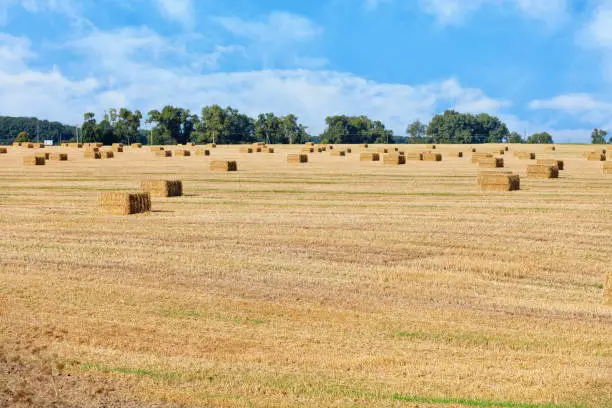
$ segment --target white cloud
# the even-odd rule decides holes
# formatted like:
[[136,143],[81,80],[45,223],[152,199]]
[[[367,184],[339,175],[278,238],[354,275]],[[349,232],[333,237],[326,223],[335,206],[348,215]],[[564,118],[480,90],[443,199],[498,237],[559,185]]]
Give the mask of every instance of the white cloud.
[[88,20],[83,18],[80,11],[80,4],[74,0],[0,0],[0,24],[5,24],[8,20],[11,8],[19,6],[30,13],[52,12],[64,15],[70,19],[75,23],[84,24],[90,24]]
[[216,18],[217,23],[224,29],[235,36],[244,43],[244,56],[250,60],[260,62],[265,69],[296,67],[307,68],[321,68],[327,64],[327,59],[317,56],[303,55],[304,50],[308,50],[313,44],[313,40],[317,39],[323,32],[322,28],[307,18],[296,14],[275,11],[268,14],[264,19],[254,20],[247,20],[237,17],[222,17]]
[[176,21],[188,27],[192,27],[195,21],[194,6],[192,0],[155,0],[157,7],[164,16],[170,20]]
[[256,21],[249,21],[236,17],[222,17],[217,19],[220,24],[228,31],[238,36],[245,37],[258,42],[270,44],[307,41],[321,34],[323,29],[310,20],[302,16],[286,12],[271,12],[264,20]]
[[509,7],[525,17],[543,21],[548,24],[553,25],[558,23],[567,17],[568,7],[568,0],[420,0],[420,4],[424,11],[435,16],[438,22],[443,25],[458,25],[463,23],[467,16],[486,5],[499,8],[505,7]]
[[598,99],[588,94],[581,93],[577,94],[568,94],[556,96],[549,99],[530,101],[529,108],[536,110],[541,109],[561,112],[585,123],[589,123],[595,127],[603,127],[608,128],[612,127],[612,103]]

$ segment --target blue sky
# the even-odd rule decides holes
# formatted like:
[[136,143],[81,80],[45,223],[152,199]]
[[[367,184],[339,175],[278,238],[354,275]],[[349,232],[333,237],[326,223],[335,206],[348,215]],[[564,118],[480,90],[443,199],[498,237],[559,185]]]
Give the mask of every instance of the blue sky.
[[556,141],[587,142],[594,127],[612,128],[612,0],[317,0],[301,1],[259,0],[0,0],[0,115],[26,115],[78,124],[87,110],[102,115],[107,108],[124,106],[145,111],[171,103],[198,111],[207,104],[231,105],[250,115],[270,111],[280,114],[294,112],[315,133],[322,131],[325,116],[335,114],[367,115],[383,122],[402,135],[408,123],[416,119],[428,121],[432,115],[450,107],[465,112],[488,112],[500,116],[512,130],[529,133],[551,131]]

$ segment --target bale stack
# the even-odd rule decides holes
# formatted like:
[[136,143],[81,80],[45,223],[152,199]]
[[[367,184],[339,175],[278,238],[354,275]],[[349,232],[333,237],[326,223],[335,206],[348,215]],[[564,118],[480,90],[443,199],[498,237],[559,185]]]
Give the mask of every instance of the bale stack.
[[506,150],[504,149],[500,149],[495,152],[500,155],[504,155]]
[[327,150],[327,146],[323,145],[319,145],[318,147],[317,145],[317,149],[319,153],[325,152]]
[[172,156],[172,152],[170,151],[162,150],[158,150],[154,152],[153,152],[156,157],[170,157]]
[[110,159],[114,158],[114,152],[112,151],[105,150],[100,152],[101,157],[105,159]]
[[529,165],[527,169],[528,178],[544,178],[542,179],[559,178],[559,170],[557,166],[553,166],[541,165],[535,164],[537,165]]
[[556,151],[556,146],[545,146],[544,149],[546,151]]
[[138,149],[142,148],[142,144],[140,143],[132,143],[131,146],[133,148],[138,148]]
[[442,161],[442,156],[440,153],[426,152],[424,153],[423,154],[423,161],[435,161],[437,162]]
[[346,153],[351,154],[352,152],[352,148],[348,147],[345,149]]
[[494,157],[493,154],[480,152],[481,153],[473,153],[472,156],[472,163],[474,164],[478,164],[481,159],[486,158],[492,158]]
[[264,152],[270,153],[274,153],[275,151],[276,150],[272,147],[266,147],[268,148],[264,149]]
[[329,150],[333,150],[334,148],[334,146],[333,145],[329,145],[328,148]]
[[342,156],[342,157],[346,156],[346,151],[342,150],[335,150],[330,153],[330,156],[334,156],[338,157]]
[[509,146],[505,146],[504,149],[505,151],[509,151]]
[[462,158],[463,156],[463,152],[451,152],[447,154],[451,157]]
[[514,155],[516,157],[519,159],[524,160],[534,160],[537,158],[536,157],[535,153],[531,152],[515,152]]
[[377,152],[381,154],[385,154],[389,153],[389,149],[387,148],[379,147],[381,148],[377,148]]
[[183,195],[183,188],[182,181],[178,180],[145,180],[141,182],[141,190],[144,192],[149,193],[151,197],[175,197]]
[[196,156],[210,156],[210,150],[206,149],[199,148],[198,150],[197,148],[195,152]]
[[549,159],[540,159],[542,160],[537,160],[537,164],[539,165],[552,166],[556,166],[560,171],[564,170],[564,162],[563,160]]
[[102,157],[101,153],[99,151],[87,150],[85,151],[84,152],[84,158],[87,159],[101,159]]
[[360,161],[380,161],[380,155],[379,153],[369,152],[363,152],[361,153],[360,154]]
[[195,143],[191,142],[187,142],[185,145],[189,147],[194,147],[195,145]]
[[405,154],[406,160],[418,161],[422,161],[423,159],[423,153],[419,152],[407,152],[409,153]]
[[3,147],[0,147],[0,154],[7,154],[8,151],[7,148]]
[[32,143],[21,143],[21,147],[27,148],[30,149],[34,148],[34,144]]
[[98,152],[101,150],[97,147],[94,147],[86,146],[84,149],[85,152]]
[[[301,150],[302,153],[314,153],[314,147],[303,147]],[[318,151],[321,152],[321,150]]]
[[520,190],[520,177],[518,174],[514,174],[510,172],[480,172],[478,176],[478,183],[482,191],[515,191]]
[[123,151],[123,144],[119,143],[114,143],[113,145],[112,143],[111,150],[114,152],[118,153],[122,153]]
[[387,154],[383,155],[383,164],[388,165],[402,165],[406,163],[406,156],[395,153],[389,153],[391,154]]
[[40,155],[35,155],[37,156],[27,156],[23,157],[23,164],[29,166],[45,165],[45,157]]
[[367,149],[369,146],[368,144],[361,144],[360,147],[361,148]]
[[477,151],[477,149],[475,148],[471,148],[472,153],[478,152]]
[[245,153],[249,154],[253,153],[253,148],[251,147],[241,147],[239,150],[240,153]]
[[191,156],[191,151],[187,150],[177,149],[178,150],[174,150],[173,155],[176,156],[186,157]]
[[210,166],[210,170],[214,172],[224,172],[237,171],[237,162],[235,161],[230,161],[212,160]]
[[21,147],[22,142],[21,144],[21,142],[13,142],[12,145],[14,147]]
[[206,145],[205,146],[205,147],[210,148],[215,148],[217,147],[216,143],[211,143]]
[[304,154],[289,154],[287,157],[287,163],[296,164],[303,163],[307,163],[308,161],[308,155]]
[[425,148],[426,149],[432,150],[436,149],[436,145],[426,145]]
[[113,192],[101,192],[99,199],[100,207],[103,213],[111,215],[127,215],[147,212],[151,211],[151,198],[149,193],[135,193]]
[[310,147],[314,147],[315,145],[315,143],[313,142],[307,142],[306,141],[305,146]]
[[602,170],[604,175],[612,175],[612,161],[607,161],[603,163],[603,167]]
[[504,166],[504,159],[502,158],[490,157],[484,157],[479,160],[478,164],[480,168],[503,168]]
[[60,161],[67,161],[68,159],[68,155],[65,153],[51,153],[49,157],[49,160]]
[[606,161],[606,155],[605,153],[595,152],[589,152],[586,157],[588,161]]
[[154,152],[158,151],[162,151],[166,149],[162,146],[150,146],[150,151]]

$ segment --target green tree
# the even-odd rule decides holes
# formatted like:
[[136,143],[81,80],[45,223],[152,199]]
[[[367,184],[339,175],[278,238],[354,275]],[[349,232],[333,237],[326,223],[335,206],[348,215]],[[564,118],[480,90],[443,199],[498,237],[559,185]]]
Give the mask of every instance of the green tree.
[[29,133],[26,131],[21,131],[17,136],[14,141],[17,142],[21,143],[24,142],[29,142],[31,141],[31,137]]
[[607,131],[600,129],[595,128],[597,129],[594,129],[591,135],[592,140],[592,144],[606,144],[606,137],[608,133]]
[[527,143],[532,144],[550,144],[554,143],[552,137],[549,133],[545,132],[540,132],[542,133],[536,133],[528,137],[527,142]]
[[80,141],[86,143],[99,142],[100,134],[100,128],[98,128],[96,119],[95,118],[95,114],[91,112],[84,113],[84,121],[81,130],[81,137]]
[[[197,122],[197,117],[188,110],[171,106],[165,106],[161,112],[157,110],[151,110],[148,114],[147,123],[154,125],[152,129],[153,141],[154,144],[184,144],[191,141],[191,137]],[[128,124],[128,131],[133,132],[129,129],[136,129],[139,126],[140,118],[134,118],[131,123],[132,128]],[[138,131],[134,132],[137,136]]]
[[281,119],[277,117],[274,113],[267,113],[263,114],[260,114],[255,122],[255,138],[259,141],[263,141],[267,144],[272,143],[282,143],[283,135],[281,128]]
[[435,115],[431,121],[427,128],[427,136],[430,142],[443,144],[444,143],[471,144],[469,143],[499,143],[507,141],[509,136],[509,132],[506,125],[497,117],[484,113],[478,115],[464,114],[451,110],[447,110],[441,115]]
[[224,134],[226,118],[226,111],[216,104],[211,106],[207,106],[202,109],[201,116],[199,123],[199,129],[196,130],[196,143],[209,143],[207,142],[217,143]]
[[306,128],[302,125],[298,123],[298,117],[293,114],[288,114],[280,119],[280,127],[283,138],[282,143],[295,144],[300,144],[305,142],[308,136],[306,132]]
[[409,136],[407,141],[410,143],[416,144],[429,142],[426,140],[427,126],[419,120],[416,120],[408,125],[406,132]]
[[525,142],[520,134],[516,132],[511,132],[508,138],[508,142],[511,143],[519,144],[521,143],[525,143]]

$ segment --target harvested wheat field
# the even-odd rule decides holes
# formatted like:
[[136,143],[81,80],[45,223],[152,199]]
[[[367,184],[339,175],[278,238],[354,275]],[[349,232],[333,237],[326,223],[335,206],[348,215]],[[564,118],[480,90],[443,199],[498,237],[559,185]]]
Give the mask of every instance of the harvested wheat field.
[[[73,148],[44,148],[45,153],[66,152],[68,161],[48,161],[45,166],[24,166],[25,147],[10,147],[0,160],[0,406],[141,407],[325,407],[502,407],[529,408],[612,407],[612,304],[604,302],[604,283],[611,270],[610,241],[612,234],[612,176],[602,174],[602,163],[583,159],[590,146],[557,145],[554,152],[530,145],[538,158],[563,160],[567,168],[554,180],[527,178],[528,161],[506,154],[504,170],[520,175],[520,191],[482,191],[478,183],[479,166],[453,155],[461,146],[436,145],[436,152],[445,158],[436,164],[415,160],[398,167],[360,159],[360,153],[339,159],[326,154],[310,156],[307,167],[287,163],[287,154],[299,154],[303,146],[275,146],[275,154],[241,154],[237,146],[218,146],[207,156],[174,161],[152,155],[150,149],[127,148],[112,160],[90,160]],[[98,208],[102,192],[138,192],[142,180],[182,180],[183,197],[151,197],[151,211],[133,215],[107,215]],[[239,162],[237,171],[212,172],[210,161]],[[407,158],[425,146],[406,145]]]

